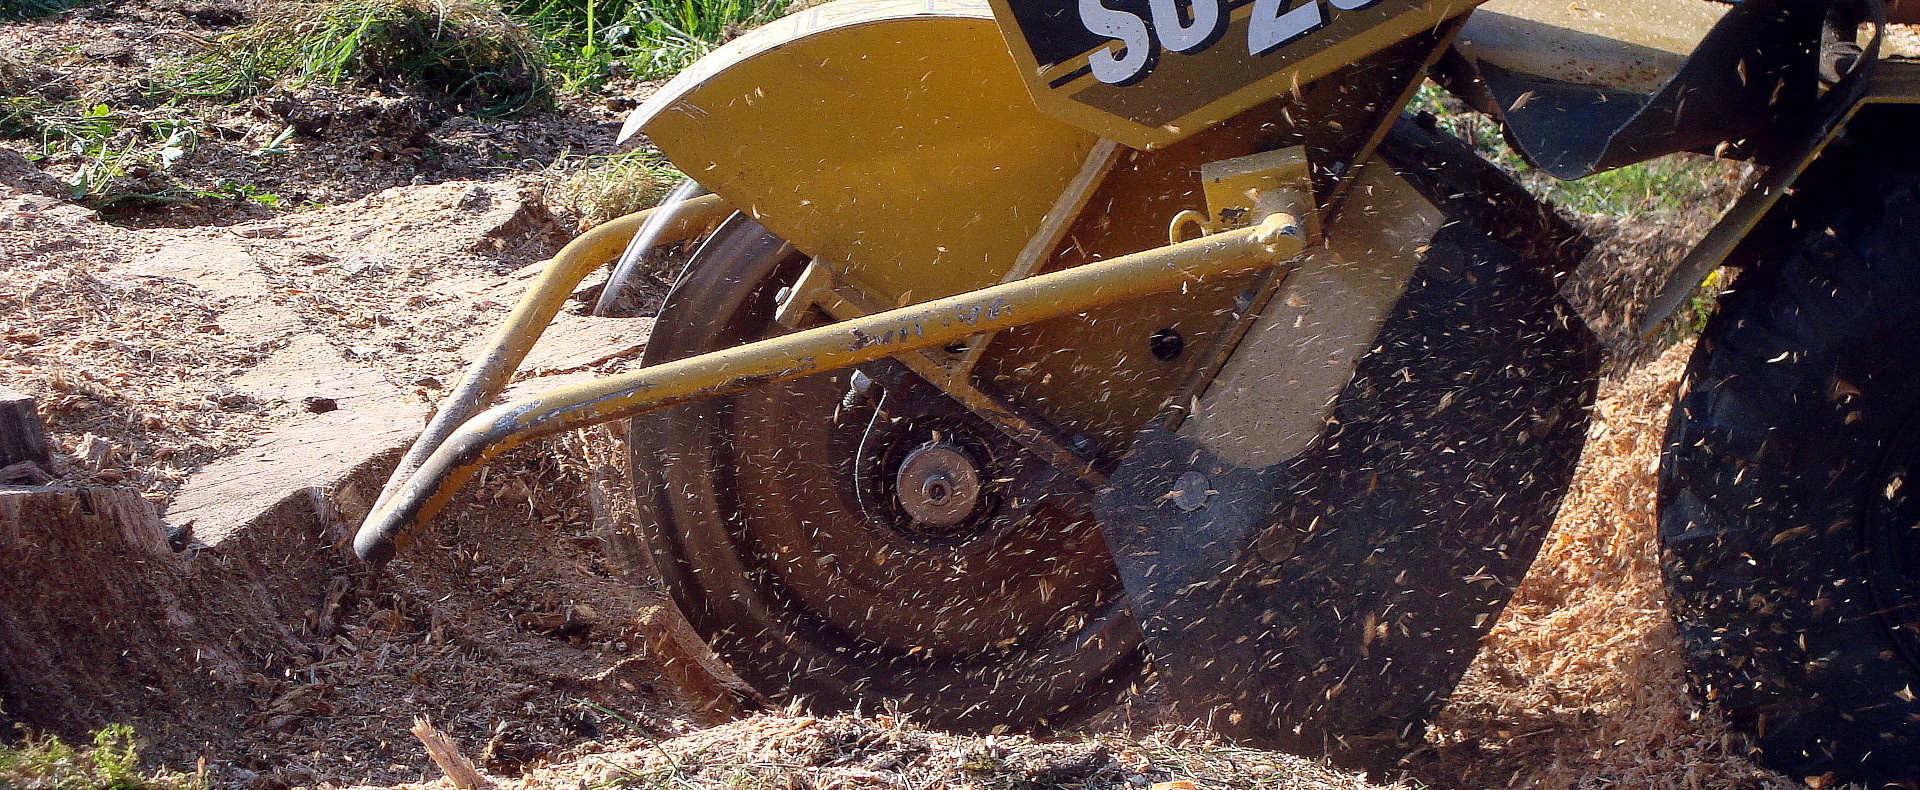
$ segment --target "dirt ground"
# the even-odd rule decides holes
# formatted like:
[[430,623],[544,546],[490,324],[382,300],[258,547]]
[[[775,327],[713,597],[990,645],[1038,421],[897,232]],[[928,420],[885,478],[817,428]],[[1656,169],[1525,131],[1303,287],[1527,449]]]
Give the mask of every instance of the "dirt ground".
[[[395,457],[390,450],[348,470],[327,501],[271,501],[273,517],[236,526],[180,516],[209,471],[296,437],[332,437],[395,448],[458,376],[464,351],[507,312],[536,264],[572,234],[575,208],[550,203],[555,161],[609,148],[617,117],[607,106],[576,106],[514,122],[438,116],[404,96],[307,90],[264,97],[217,121],[233,132],[198,149],[197,174],[252,182],[287,199],[283,206],[203,201],[106,217],[63,198],[67,161],[29,159],[0,146],[0,385],[36,396],[58,451],[45,483],[131,492],[163,516],[173,548],[114,536],[0,537],[0,583],[39,610],[0,633],[0,724],[19,722],[74,738],[112,722],[134,723],[152,761],[234,788],[437,786],[440,773],[408,730],[426,716],[504,787],[1137,787],[1184,778],[1202,787],[1365,787],[1363,781],[1284,755],[1230,747],[1172,722],[1139,721],[1072,738],[930,732],[884,713],[827,719],[773,711],[727,722],[712,697],[665,668],[648,617],[663,597],[619,555],[628,533],[618,437],[604,430],[523,447],[470,486],[437,528],[381,578],[366,577],[337,547]],[[1570,290],[1616,351],[1575,486],[1535,567],[1407,770],[1411,785],[1436,787],[1701,788],[1798,786],[1737,756],[1719,721],[1688,692],[1660,584],[1652,511],[1659,438],[1689,347],[1632,339],[1624,312],[1712,215],[1709,206],[1664,228],[1588,218],[1604,244]],[[48,22],[0,25],[0,51],[37,52],[34,90],[95,91],[107,102],[175,44],[237,25],[245,3],[127,0]],[[650,321],[641,317],[613,330],[609,354],[551,358],[536,374],[611,372],[632,363]],[[304,125],[287,154],[255,155],[298,117]]]
[[[275,87],[233,103],[166,100],[163,89],[187,57],[249,21],[250,11],[268,0],[125,0],[90,4],[54,18],[0,25],[0,93],[30,109],[51,102],[78,108],[106,107],[117,127],[100,141],[108,150],[139,153],[155,127],[184,127],[190,132],[176,157],[162,162],[150,153],[128,157],[111,191],[127,198],[109,207],[117,224],[201,226],[261,218],[287,208],[342,204],[389,188],[465,179],[491,180],[544,169],[567,158],[608,152],[632,85],[615,85],[609,101],[562,96],[553,110],[503,118],[473,118],[409,85]],[[50,155],[40,166],[53,181],[70,180],[86,163],[83,151]],[[6,146],[31,151],[36,140],[10,140]],[[73,123],[59,111],[47,112],[56,122]],[[172,191],[165,200],[139,197]]]

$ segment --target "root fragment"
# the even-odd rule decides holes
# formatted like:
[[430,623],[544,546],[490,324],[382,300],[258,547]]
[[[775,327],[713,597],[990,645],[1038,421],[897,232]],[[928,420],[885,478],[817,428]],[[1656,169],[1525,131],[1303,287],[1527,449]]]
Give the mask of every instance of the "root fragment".
[[480,790],[491,787],[491,783],[476,770],[472,762],[462,755],[452,738],[434,728],[426,717],[416,717],[411,733],[422,742],[429,756],[442,770],[453,785],[460,790]]

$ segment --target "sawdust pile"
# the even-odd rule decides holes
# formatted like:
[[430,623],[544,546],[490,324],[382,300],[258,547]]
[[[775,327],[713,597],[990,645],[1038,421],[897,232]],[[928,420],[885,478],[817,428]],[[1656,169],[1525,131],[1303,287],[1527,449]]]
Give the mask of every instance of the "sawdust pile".
[[[566,222],[548,213],[539,190],[520,180],[397,187],[351,203],[227,227],[129,229],[99,221],[94,212],[66,201],[0,187],[0,246],[9,256],[0,269],[0,382],[35,397],[62,452],[50,474],[68,483],[130,486],[162,505],[194,470],[245,449],[265,432],[302,414],[302,404],[283,402],[284,373],[247,375],[272,359],[296,357],[305,349],[325,349],[340,369],[363,365],[390,384],[394,396],[430,404],[466,364],[462,343],[491,328],[518,296],[514,272],[545,257],[564,240]],[[105,449],[90,455],[77,449],[89,434]]]
[[[517,779],[497,781],[499,790],[569,790],[580,787],[637,787],[862,790],[933,788],[1040,790],[1047,788],[1145,788],[1184,781],[1199,787],[1256,787],[1274,790],[1369,790],[1379,786],[1295,756],[1221,745],[1187,730],[1164,730],[1138,739],[1113,736],[1046,742],[1010,735],[965,736],[920,729],[891,716],[823,718],[765,714],[653,744],[636,741],[619,748],[530,771]],[[442,780],[393,788],[445,787]]]
[[1667,609],[1659,566],[1655,514],[1656,468],[1669,408],[1692,345],[1686,342],[1669,348],[1653,362],[1627,371],[1601,391],[1579,473],[1546,544],[1449,706],[1433,725],[1433,763],[1419,772],[1424,778],[1455,787],[1608,788],[1766,788],[1799,786],[1736,755],[1721,722],[1691,696],[1684,679],[1683,650]]
[[0,268],[0,382],[38,397],[41,412],[67,450],[89,435],[110,439],[95,452],[73,454],[83,461],[47,471],[81,485],[121,485],[156,494],[175,488],[190,470],[248,445],[261,427],[250,403],[212,382],[258,363],[280,343],[272,338],[242,338],[221,331],[216,320],[221,304],[200,290],[179,282],[115,276],[110,268],[133,257],[148,244],[137,233],[94,221],[90,210],[48,197],[0,191],[0,245],[9,261]]

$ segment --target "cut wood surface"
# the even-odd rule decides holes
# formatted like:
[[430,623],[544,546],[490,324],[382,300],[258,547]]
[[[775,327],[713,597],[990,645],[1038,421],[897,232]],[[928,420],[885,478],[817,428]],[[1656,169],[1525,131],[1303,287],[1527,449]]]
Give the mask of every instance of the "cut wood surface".
[[[619,318],[571,315],[562,313],[545,330],[520,367],[520,377],[541,376],[578,371],[618,358],[637,358],[644,346],[653,324],[652,318]],[[491,336],[484,336],[468,344],[461,353],[469,359],[476,358],[485,347]]]
[[219,297],[259,297],[270,288],[271,284],[245,248],[236,243],[218,240],[182,238],[138,258],[130,265],[120,270],[121,274],[165,278],[183,281]]
[[425,405],[406,397],[375,368],[351,359],[318,334],[301,334],[293,337],[285,347],[251,370],[228,381],[227,386],[265,401],[282,401],[298,407],[315,398],[333,401],[340,408],[370,408],[377,405],[404,402],[413,403],[415,412],[424,415]]
[[0,468],[7,468],[22,462],[32,462],[46,469],[51,469],[51,446],[43,423],[37,411],[35,399],[27,395],[0,386]]
[[310,488],[331,489],[382,456],[404,447],[418,431],[426,411],[420,406],[392,400],[362,408],[347,408],[299,417],[270,433],[253,449],[216,462],[193,474],[175,497],[165,516],[169,527],[190,532],[194,540],[209,545],[219,545],[260,514]]
[[402,449],[422,427],[427,415],[426,407],[388,384],[377,372],[349,362],[322,341],[304,337],[265,364],[231,382],[235,388],[268,399],[311,406],[264,436],[254,447],[205,466],[187,478],[166,512],[169,527],[187,532],[200,543],[216,545],[278,503],[311,487],[330,491],[381,456]]

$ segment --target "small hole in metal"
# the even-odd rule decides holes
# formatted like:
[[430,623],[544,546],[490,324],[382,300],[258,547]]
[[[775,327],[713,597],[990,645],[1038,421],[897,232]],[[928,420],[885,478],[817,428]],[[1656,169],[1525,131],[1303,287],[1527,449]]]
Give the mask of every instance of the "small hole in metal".
[[1178,331],[1172,328],[1164,328],[1153,333],[1148,340],[1149,349],[1155,358],[1164,361],[1171,361],[1179,357],[1184,352],[1184,339]]

